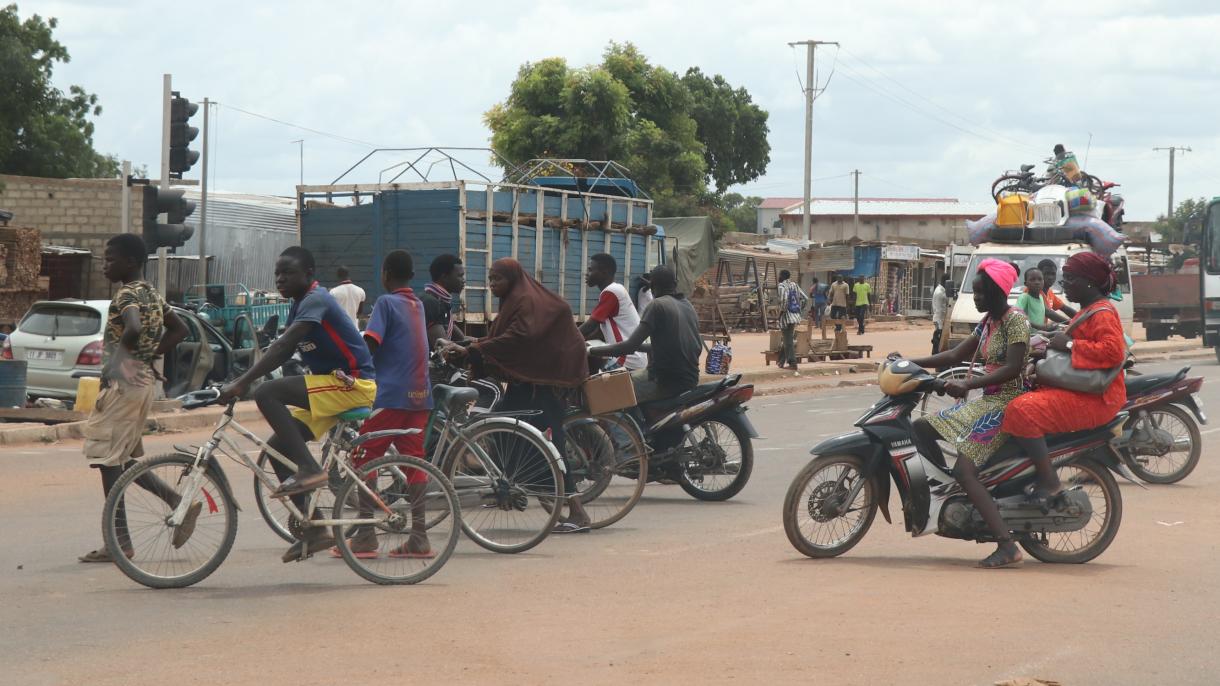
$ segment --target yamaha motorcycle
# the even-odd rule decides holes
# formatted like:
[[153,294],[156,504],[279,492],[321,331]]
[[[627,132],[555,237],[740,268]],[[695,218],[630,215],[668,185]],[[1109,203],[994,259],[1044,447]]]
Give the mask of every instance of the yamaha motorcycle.
[[[841,555],[855,546],[867,533],[878,509],[890,523],[889,498],[891,480],[899,490],[906,530],[915,537],[931,534],[976,542],[996,541],[946,464],[919,453],[912,439],[911,415],[928,393],[943,393],[945,382],[905,359],[885,363],[880,372],[880,388],[886,395],[854,423],[858,430],[823,441],[811,451],[815,457],[794,479],[784,501],[783,522],[789,541],[800,552],[815,559]],[[1031,502],[1023,491],[1036,480],[1033,463],[1010,441],[980,468],[980,479],[997,503],[1001,514],[1016,542],[1033,557],[1044,562],[1085,563],[1104,553],[1117,534],[1122,515],[1122,497],[1112,471],[1135,481],[1120,461],[1113,445],[1128,417],[1121,412],[1110,423],[1090,430],[1048,437],[1051,457],[1065,488],[1064,496],[1047,502]]]

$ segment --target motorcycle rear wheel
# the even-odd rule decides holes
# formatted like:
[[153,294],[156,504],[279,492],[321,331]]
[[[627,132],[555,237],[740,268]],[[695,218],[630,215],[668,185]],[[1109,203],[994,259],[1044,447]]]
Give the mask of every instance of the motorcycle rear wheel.
[[[798,473],[788,490],[784,502],[783,521],[788,540],[801,553],[812,558],[826,558],[838,556],[853,548],[869,530],[878,509],[877,492],[873,480],[864,476],[864,463],[859,457],[848,455],[830,455],[817,457]],[[835,504],[833,498],[846,496],[858,479],[864,479],[860,491],[849,505],[849,512],[839,516],[824,510],[824,506]],[[857,515],[841,534],[838,526],[849,515]],[[829,538],[822,540],[822,533],[828,534]]]
[[[683,490],[696,499],[707,501],[724,501],[733,497],[743,489],[751,476],[753,463],[752,443],[747,428],[736,413],[713,416],[695,423],[683,438],[683,442],[678,449],[680,462],[676,470],[676,480]],[[691,467],[688,463],[687,450],[695,451],[690,457],[696,458],[700,463],[698,467]],[[719,453],[713,461],[709,461],[705,453],[713,450]]]
[[[1175,466],[1181,451],[1172,450],[1165,455],[1134,455],[1129,446],[1123,450],[1124,461],[1139,478],[1150,483],[1159,484],[1171,484],[1181,481],[1195,469],[1201,456],[1201,432],[1192,415],[1187,411],[1175,405],[1166,405],[1148,410],[1146,420],[1153,421],[1156,428],[1162,428],[1165,423],[1165,429],[1174,434],[1175,446],[1180,438],[1179,434],[1185,433],[1190,443],[1185,460],[1180,466]],[[1137,417],[1133,422],[1142,419]],[[1156,467],[1170,467],[1165,469]]]
[[[1057,468],[1058,474],[1065,489],[1080,487],[1088,494],[1093,507],[1093,513],[1087,526],[1080,531],[1046,534],[1046,540],[1040,540],[1031,535],[1020,537],[1019,543],[1023,549],[1036,559],[1049,563],[1082,564],[1096,558],[1106,550],[1117,534],[1122,519],[1122,499],[1117,482],[1106,467],[1091,459],[1085,458]],[[1088,532],[1094,523],[1100,521],[1095,532]]]

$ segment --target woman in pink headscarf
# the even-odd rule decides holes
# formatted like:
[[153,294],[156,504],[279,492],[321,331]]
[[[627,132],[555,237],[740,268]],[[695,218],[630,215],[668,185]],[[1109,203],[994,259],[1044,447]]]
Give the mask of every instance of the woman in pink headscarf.
[[934,356],[910,361],[925,368],[953,366],[975,362],[983,366],[984,374],[946,383],[946,394],[963,399],[972,389],[983,389],[983,396],[917,420],[914,424],[915,442],[924,456],[945,464],[938,442],[944,440],[954,443],[958,456],[954,474],[1000,544],[995,551],[978,565],[985,568],[1003,567],[1020,562],[1021,555],[1000,515],[998,508],[979,478],[979,470],[1010,437],[1000,430],[1008,403],[1025,391],[1022,375],[1028,359],[1030,324],[1023,311],[1009,306],[1008,297],[1017,280],[1017,271],[1011,264],[993,259],[982,260],[972,283],[974,305],[984,316],[971,336],[952,349]]

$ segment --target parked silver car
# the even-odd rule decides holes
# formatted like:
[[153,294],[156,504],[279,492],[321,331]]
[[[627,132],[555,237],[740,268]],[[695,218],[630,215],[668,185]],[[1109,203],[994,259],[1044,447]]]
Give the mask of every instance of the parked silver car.
[[[12,334],[0,344],[0,358],[27,360],[27,393],[31,398],[46,397],[74,401],[81,376],[100,376],[104,325],[110,300],[76,300],[40,301],[31,306]],[[233,379],[249,368],[261,353],[256,334],[248,318],[242,314],[234,323],[233,341],[193,311],[173,306],[174,311],[187,327],[187,337],[165,359],[165,396],[172,397]]]

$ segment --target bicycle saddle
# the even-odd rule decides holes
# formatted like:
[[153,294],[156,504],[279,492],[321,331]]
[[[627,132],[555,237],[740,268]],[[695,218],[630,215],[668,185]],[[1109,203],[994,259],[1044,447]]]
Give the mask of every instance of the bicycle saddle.
[[438,384],[433,387],[432,393],[435,404],[450,412],[461,409],[479,400],[479,393],[478,389],[466,387],[456,387]]
[[361,421],[368,418],[372,412],[371,407],[358,407],[344,411],[337,415],[340,420],[346,422],[350,422]]

